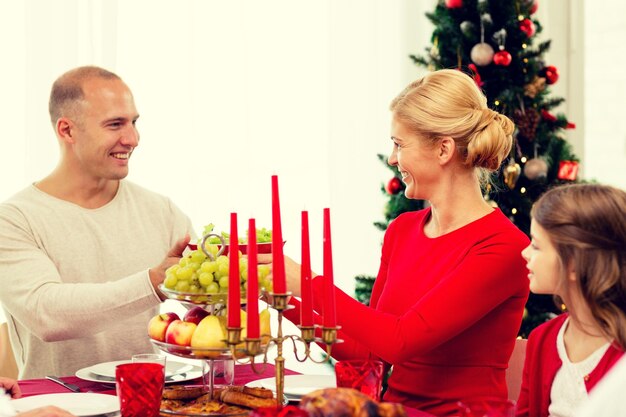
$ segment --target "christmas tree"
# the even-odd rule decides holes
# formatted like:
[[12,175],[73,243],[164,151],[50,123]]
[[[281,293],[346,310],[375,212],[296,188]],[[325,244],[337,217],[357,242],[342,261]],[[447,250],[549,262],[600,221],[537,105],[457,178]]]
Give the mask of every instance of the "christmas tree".
[[[529,234],[531,205],[549,187],[577,180],[578,162],[563,134],[564,129],[576,127],[562,114],[552,112],[564,99],[550,96],[550,86],[558,81],[558,69],[543,62],[543,54],[550,48],[550,41],[535,43],[537,35],[543,28],[533,16],[538,6],[537,0],[440,0],[433,12],[426,15],[435,27],[425,56],[410,55],[415,63],[431,70],[455,68],[470,75],[487,96],[489,107],[512,118],[517,127],[514,137],[515,142],[510,157],[484,191],[485,199],[502,210],[524,233]],[[390,167],[395,174],[383,189],[390,196],[385,211],[385,221],[374,224],[383,231],[390,221],[402,212],[423,208],[423,202],[407,200],[401,191],[403,187],[395,167]],[[530,295],[520,333],[524,338],[535,327],[559,312],[550,296]],[[358,299],[369,300],[366,292],[373,281],[372,277],[356,277]],[[380,159],[386,163],[386,156],[379,155]]]

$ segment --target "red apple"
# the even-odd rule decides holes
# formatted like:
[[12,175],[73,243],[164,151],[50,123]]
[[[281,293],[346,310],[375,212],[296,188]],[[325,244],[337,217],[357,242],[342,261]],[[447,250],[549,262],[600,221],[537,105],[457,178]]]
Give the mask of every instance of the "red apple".
[[166,330],[174,320],[180,320],[179,316],[176,313],[170,312],[157,315],[152,318],[151,319],[148,324],[148,334],[150,338],[163,342],[165,341]]
[[197,326],[195,323],[188,322],[180,320],[175,320],[168,326],[165,337],[165,342],[169,344],[173,344],[181,346],[190,346],[192,336]]
[[201,320],[205,317],[209,315],[209,313],[203,308],[199,306],[196,306],[187,311],[183,319],[184,321],[193,323],[197,325],[198,325]]

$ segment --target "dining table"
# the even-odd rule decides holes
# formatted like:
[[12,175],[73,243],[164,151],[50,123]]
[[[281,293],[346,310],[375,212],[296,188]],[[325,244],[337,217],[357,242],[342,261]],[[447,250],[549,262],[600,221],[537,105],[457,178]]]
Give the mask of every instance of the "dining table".
[[[23,397],[46,394],[59,393],[67,393],[71,391],[63,386],[48,379],[40,378],[42,379],[27,379],[18,381]],[[245,385],[255,380],[267,378],[275,376],[275,367],[269,363],[255,370],[249,365],[235,365],[233,385]],[[64,382],[76,385],[80,388],[81,392],[89,392],[116,395],[115,385],[105,383],[88,381],[75,376],[64,376],[59,378]],[[405,406],[404,407],[408,417],[433,417],[432,415],[423,411]],[[179,383],[183,385],[202,385],[202,377],[195,380],[187,381]],[[214,379],[215,384],[222,385],[227,383],[221,376],[216,376]],[[284,369],[285,375],[298,375],[299,373],[288,369]]]

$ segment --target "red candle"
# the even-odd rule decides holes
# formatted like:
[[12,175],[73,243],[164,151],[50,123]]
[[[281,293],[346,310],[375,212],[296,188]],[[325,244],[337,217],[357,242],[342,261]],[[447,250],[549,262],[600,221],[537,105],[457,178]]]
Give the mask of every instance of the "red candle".
[[273,292],[277,294],[282,294],[286,293],[286,283],[282,235],[280,209],[279,193],[278,188],[278,179],[276,175],[272,175],[272,234],[273,274]]
[[230,222],[229,264],[228,297],[227,320],[227,326],[236,328],[241,326],[240,311],[241,306],[240,301],[240,282],[239,259],[237,224],[237,213],[231,213]]
[[302,224],[302,240],[301,249],[302,253],[301,278],[301,326],[313,326],[312,288],[311,278],[310,253],[309,236],[308,215],[308,211],[302,211],[302,216],[301,220]]
[[330,213],[329,208],[325,208],[323,218],[323,269],[325,284],[324,290],[323,315],[323,327],[336,327],[335,297],[333,276],[332,255],[331,233],[330,218]]
[[248,238],[247,252],[248,260],[247,296],[247,338],[259,338],[260,334],[259,326],[258,287],[257,252],[256,230],[255,223],[255,219],[249,219]]

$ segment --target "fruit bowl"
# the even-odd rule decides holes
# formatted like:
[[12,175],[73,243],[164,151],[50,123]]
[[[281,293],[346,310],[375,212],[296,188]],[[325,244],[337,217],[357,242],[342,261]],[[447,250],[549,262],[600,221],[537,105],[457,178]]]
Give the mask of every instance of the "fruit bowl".
[[[206,305],[227,304],[228,292],[208,293],[197,293],[181,292],[167,288],[166,288],[164,284],[159,284],[158,289],[165,294],[168,298],[184,302],[201,305]],[[243,305],[247,304],[246,291],[240,291],[240,303]],[[259,295],[261,295],[263,291],[259,290]]]
[[[223,348],[203,348],[188,346],[183,346],[159,341],[154,339],[150,339],[151,342],[160,349],[173,355],[185,358],[192,359],[223,360],[229,360],[233,359],[231,350],[227,347]],[[243,342],[242,342],[240,347],[235,347],[235,357],[239,359],[247,357]],[[267,344],[262,344],[261,346],[264,350]]]
[[[151,342],[160,349],[168,353],[184,358],[201,359],[224,360],[232,359],[230,348],[201,348],[188,346],[184,346],[158,341],[159,340],[150,339]],[[242,350],[241,357],[245,356]]]

